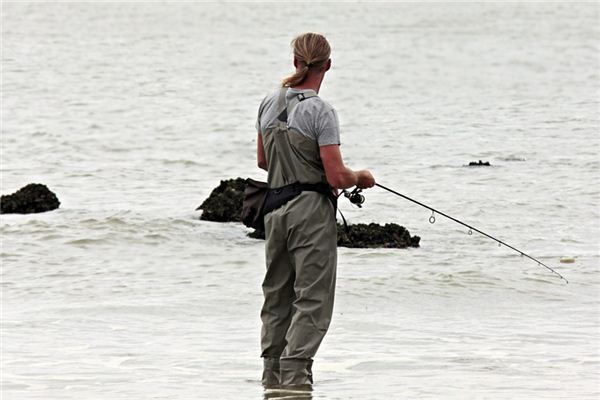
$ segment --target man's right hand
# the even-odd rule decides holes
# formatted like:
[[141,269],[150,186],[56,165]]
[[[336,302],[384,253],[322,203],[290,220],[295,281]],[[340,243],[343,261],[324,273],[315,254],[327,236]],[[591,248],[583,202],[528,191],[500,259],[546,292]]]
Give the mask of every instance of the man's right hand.
[[365,189],[373,187],[375,184],[375,180],[373,176],[370,171],[366,170],[361,170],[356,172],[357,178],[357,182],[356,186],[361,189]]

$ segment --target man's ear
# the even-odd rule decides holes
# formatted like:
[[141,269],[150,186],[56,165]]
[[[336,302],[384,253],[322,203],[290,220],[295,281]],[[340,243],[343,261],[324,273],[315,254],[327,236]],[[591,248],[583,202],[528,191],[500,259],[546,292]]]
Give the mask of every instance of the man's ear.
[[331,67],[331,59],[328,59],[325,66],[325,71],[328,71]]

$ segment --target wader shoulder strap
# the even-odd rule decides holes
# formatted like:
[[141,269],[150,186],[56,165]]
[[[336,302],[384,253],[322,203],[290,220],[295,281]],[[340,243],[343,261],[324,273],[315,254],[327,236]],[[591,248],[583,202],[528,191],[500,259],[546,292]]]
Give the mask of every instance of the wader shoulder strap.
[[282,122],[287,122],[288,115],[298,103],[305,100],[313,97],[317,97],[317,93],[312,90],[305,92],[300,93],[293,98],[287,106],[285,100],[288,88],[284,87],[280,93],[278,107],[279,114],[277,119]]
[[297,100],[298,98],[298,101],[303,101],[303,100],[318,96],[315,91],[311,89],[312,90],[306,91],[308,92],[299,93],[296,97]]
[[277,106],[278,114],[279,114],[284,110],[286,109],[286,95],[289,88],[289,87],[286,86],[281,88],[278,98],[278,102]]

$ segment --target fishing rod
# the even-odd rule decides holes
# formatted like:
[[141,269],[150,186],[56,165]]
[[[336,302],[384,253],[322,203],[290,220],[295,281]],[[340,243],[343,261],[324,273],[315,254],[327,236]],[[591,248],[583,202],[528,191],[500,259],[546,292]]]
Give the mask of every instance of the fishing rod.
[[[549,270],[563,280],[568,284],[568,280],[555,270],[539,260],[516,248],[472,226],[444,213],[434,208],[422,203],[396,191],[375,182],[375,185],[398,196],[417,204],[432,211],[432,215],[429,218],[429,223],[434,224],[436,220],[435,213],[441,215],[457,223],[469,228],[468,234],[472,235],[473,231],[477,232],[497,242],[499,246],[503,245],[519,253],[520,255],[528,258]],[[351,192],[344,193],[349,200],[360,207],[365,200],[364,196],[360,194],[361,189],[356,188]]]

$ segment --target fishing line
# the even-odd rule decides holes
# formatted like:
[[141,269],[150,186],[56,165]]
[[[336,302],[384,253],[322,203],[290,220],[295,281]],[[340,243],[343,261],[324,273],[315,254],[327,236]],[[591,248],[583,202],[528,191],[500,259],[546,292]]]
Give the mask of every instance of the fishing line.
[[472,235],[473,231],[477,232],[497,242],[500,248],[503,245],[515,251],[521,255],[530,259],[539,265],[544,267],[562,279],[568,284],[568,280],[555,270],[537,259],[518,249],[474,227],[448,215],[436,209],[411,198],[396,191],[375,182],[375,185],[394,194],[419,205],[427,209],[431,210],[432,214],[429,218],[429,222],[433,225],[436,221],[436,213],[468,228],[469,229],[468,234]]

